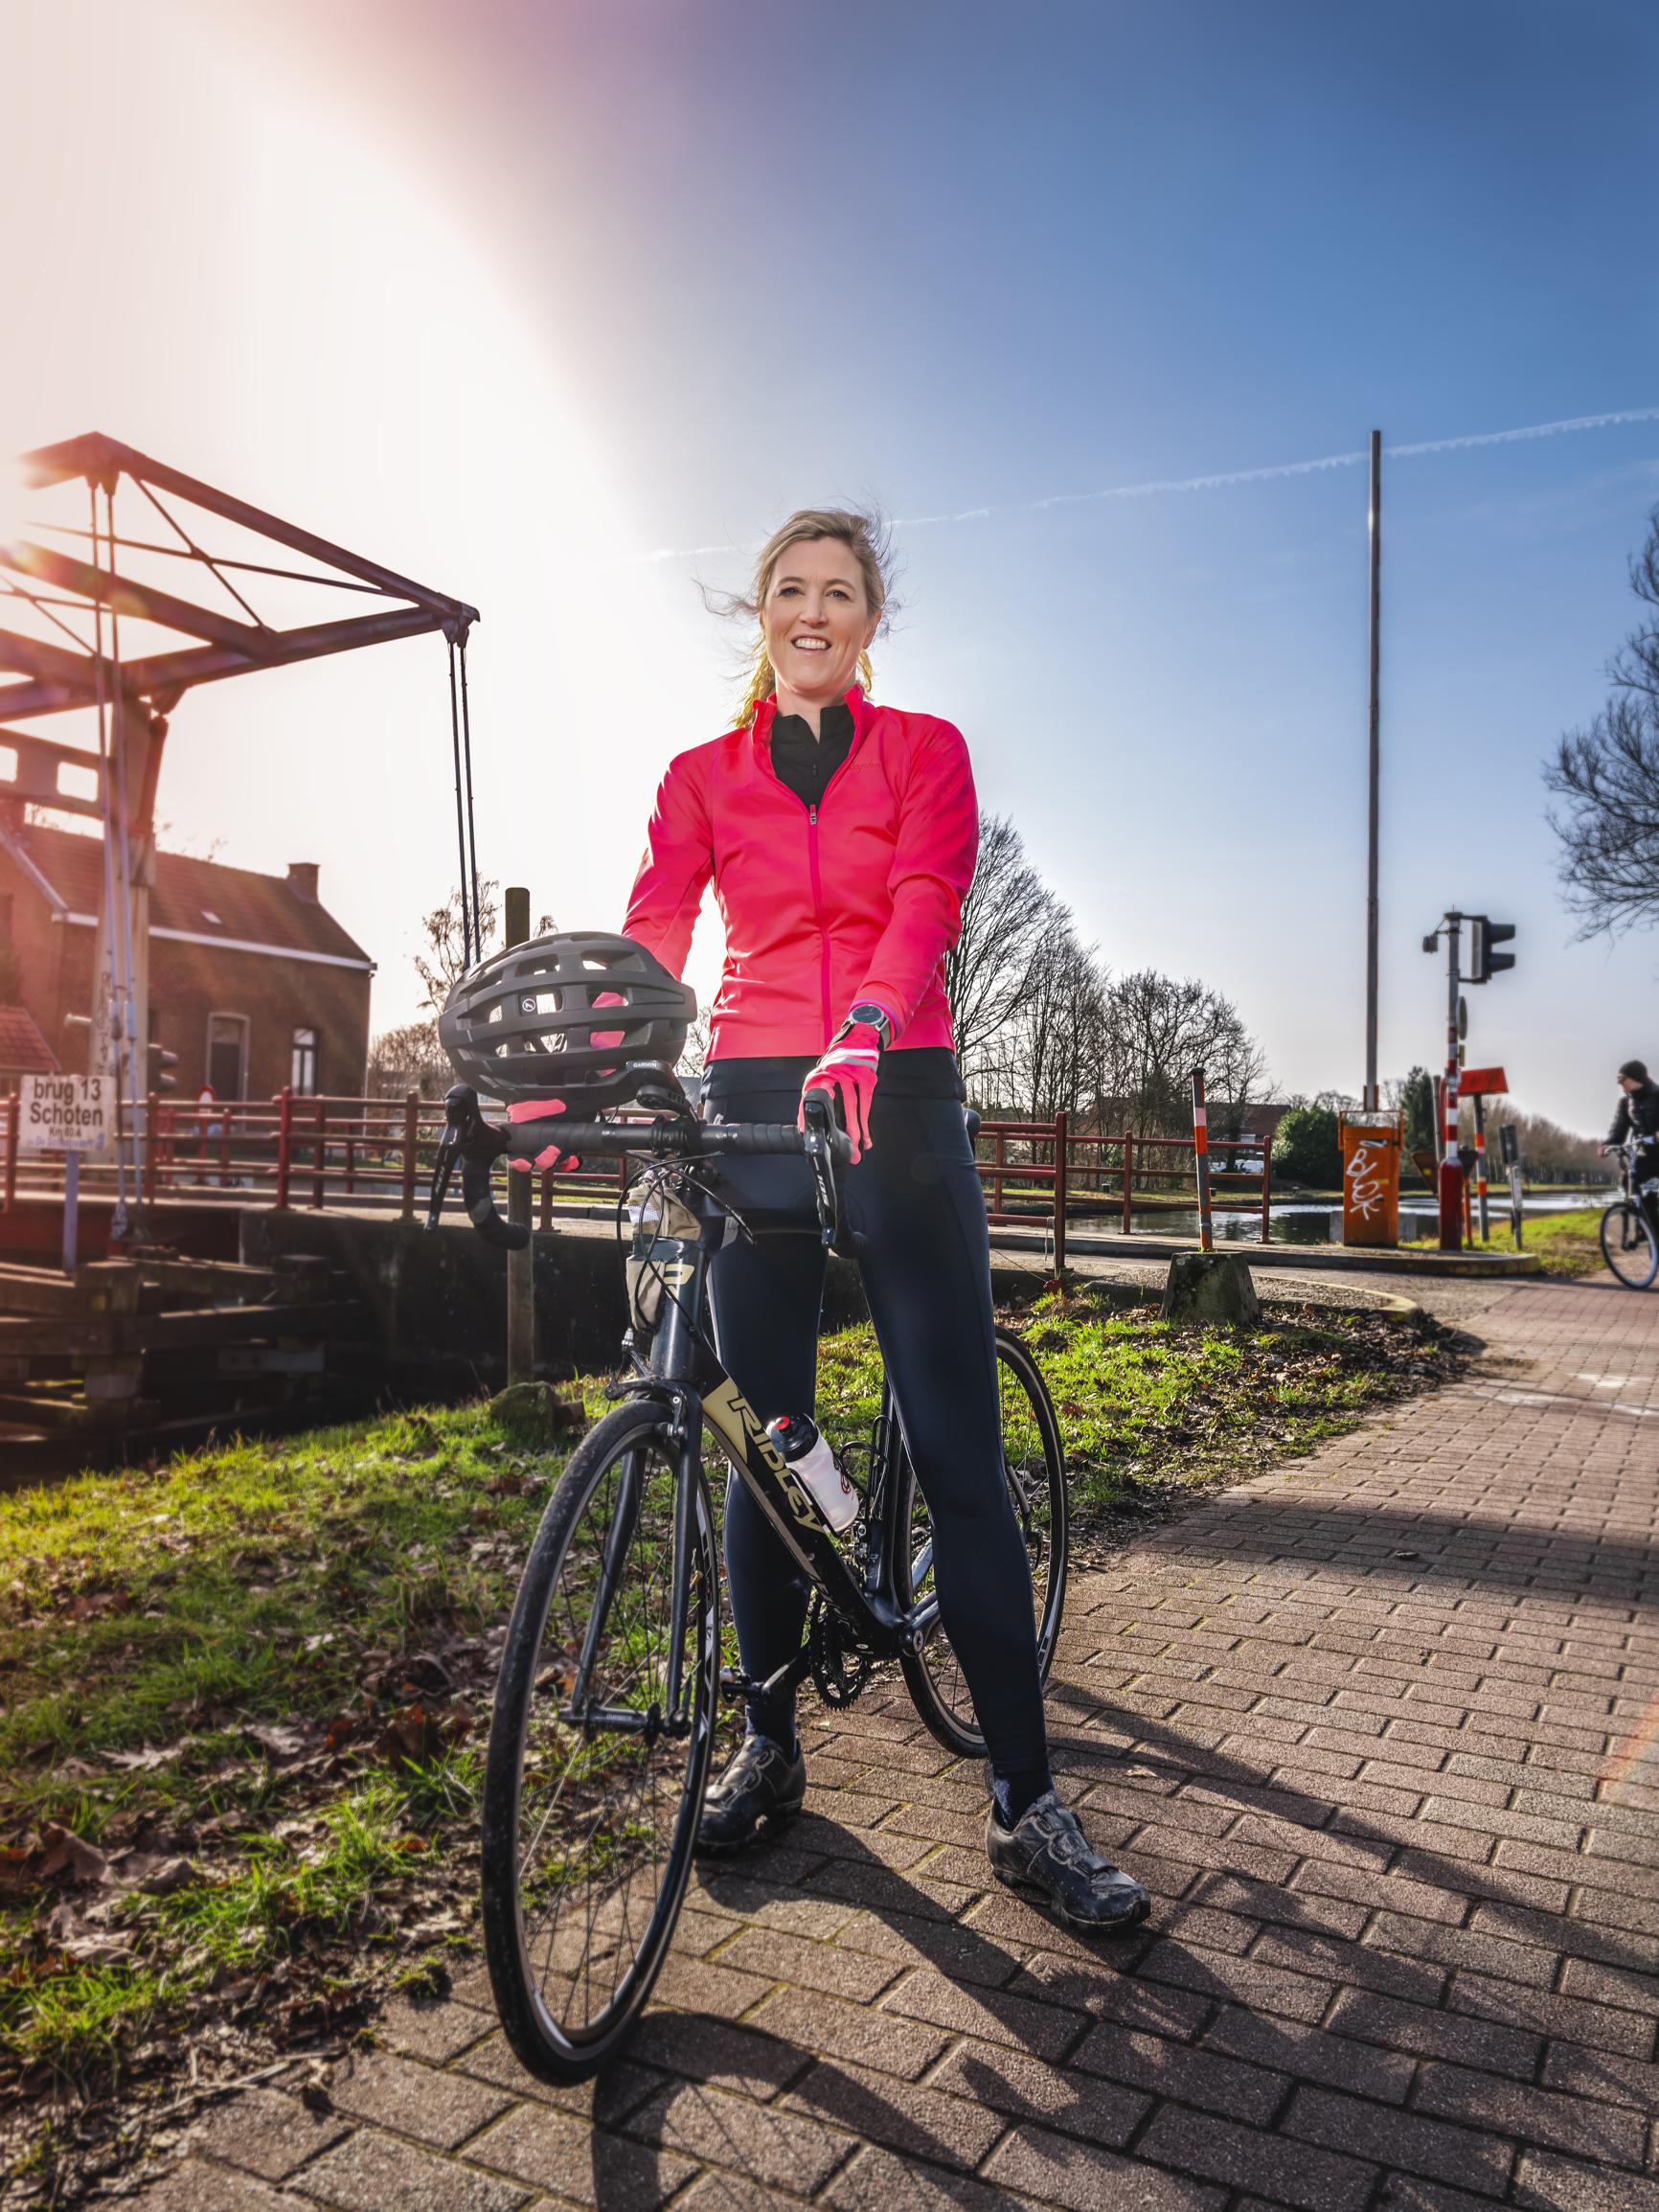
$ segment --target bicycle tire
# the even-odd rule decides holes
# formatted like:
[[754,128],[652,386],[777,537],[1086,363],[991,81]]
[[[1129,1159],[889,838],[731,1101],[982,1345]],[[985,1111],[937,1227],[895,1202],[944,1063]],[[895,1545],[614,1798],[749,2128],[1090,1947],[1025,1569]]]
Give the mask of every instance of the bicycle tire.
[[[692,1871],[695,1828],[706,1786],[719,1689],[719,1580],[711,1506],[701,1467],[693,1473],[690,1558],[676,1558],[672,1516],[679,1453],[660,1406],[636,1402],[607,1414],[578,1446],[544,1513],[522,1579],[504,1648],[488,1752],[482,1812],[482,1891],[486,1958],[498,2016],[511,2048],[528,2070],[554,2084],[580,2083],[603,2067],[625,2042],[662,1970]],[[689,1680],[689,1725],[682,1735],[660,1727],[661,1700],[651,1701],[670,1650],[675,1581],[687,1582],[683,1662]],[[594,1617],[593,1585],[613,1550],[619,1582],[594,1650],[582,1726],[567,1710]],[[641,1716],[621,1729],[593,1726],[599,1705]],[[680,1748],[659,1786],[647,1770],[663,1745]],[[629,1571],[636,1571],[644,1596],[627,1600]],[[630,1521],[626,1505],[631,1461],[636,1501]],[[559,1924],[569,1903],[585,1918]],[[666,1563],[661,1523],[669,1513]]]
[[1625,1286],[1639,1289],[1648,1288],[1659,1274],[1659,1244],[1645,1208],[1638,1202],[1621,1200],[1606,1208],[1600,1224],[1600,1243],[1607,1266]]
[[[1047,1683],[1063,1614],[1069,1557],[1069,1511],[1064,1455],[1057,1420],[1038,1365],[1020,1338],[999,1329],[996,1334],[999,1405],[1002,1409],[1005,1475],[1032,1561],[1039,1677]],[[986,1747],[960,1668],[942,1622],[936,1620],[920,1652],[901,1654],[901,1671],[919,1715],[938,1742],[963,1757],[984,1757]],[[917,1572],[924,1558],[925,1506],[906,1451],[901,1470],[900,1539],[895,1562],[898,1602],[907,1608],[924,1594],[931,1568]],[[1017,1420],[1019,1430],[1011,1455],[1011,1430]],[[1034,1444],[1041,1467],[1030,1466]]]

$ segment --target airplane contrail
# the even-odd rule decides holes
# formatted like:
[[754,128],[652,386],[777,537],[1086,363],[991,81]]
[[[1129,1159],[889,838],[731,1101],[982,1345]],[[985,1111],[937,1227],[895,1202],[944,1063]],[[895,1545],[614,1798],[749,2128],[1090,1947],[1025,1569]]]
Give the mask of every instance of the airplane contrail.
[[[1347,452],[1251,468],[1208,473],[1178,479],[1157,479],[1081,491],[1057,493],[1041,498],[894,518],[892,527],[899,530],[988,520],[1006,515],[1040,513],[1063,507],[1215,490],[1319,473],[1357,466],[1370,459],[1366,448]],[[1523,442],[1659,420],[1659,407],[1646,407],[1589,415],[1529,425],[1386,446],[1386,458],[1405,459]],[[660,548],[637,559],[650,565],[739,550],[725,543],[683,549]]]

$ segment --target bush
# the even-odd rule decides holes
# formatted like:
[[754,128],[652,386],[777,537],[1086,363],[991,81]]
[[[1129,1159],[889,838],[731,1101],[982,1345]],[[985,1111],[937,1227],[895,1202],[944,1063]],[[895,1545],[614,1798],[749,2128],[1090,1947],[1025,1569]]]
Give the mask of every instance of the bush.
[[1330,1190],[1340,1189],[1342,1177],[1338,1114],[1331,1108],[1317,1106],[1292,1108],[1281,1120],[1273,1143],[1274,1176],[1298,1184]]

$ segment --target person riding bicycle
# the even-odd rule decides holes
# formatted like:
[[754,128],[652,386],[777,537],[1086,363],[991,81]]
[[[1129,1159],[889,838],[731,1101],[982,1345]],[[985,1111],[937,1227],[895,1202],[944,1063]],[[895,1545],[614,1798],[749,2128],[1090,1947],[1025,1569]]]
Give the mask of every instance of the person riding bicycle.
[[[1634,1132],[1639,1141],[1634,1179],[1637,1190],[1659,1176],[1659,1087],[1650,1080],[1646,1062],[1630,1059],[1618,1069],[1621,1095],[1603,1152],[1622,1150],[1626,1138]],[[1649,1216],[1659,1227],[1659,1200],[1652,1192],[1646,1193],[1645,1203]]]
[[[869,1305],[932,1525],[941,1615],[972,1696],[992,1775],[987,1846],[997,1877],[1051,1900],[1072,1926],[1102,1931],[1133,1926],[1149,1908],[1143,1886],[1091,1848],[1050,1774],[1027,1554],[1003,1476],[986,1209],[966,1129],[943,975],[977,857],[978,807],[966,741],[947,720],[874,703],[868,650],[891,611],[885,545],[868,516],[830,509],[794,513],[761,549],[751,593],[732,604],[759,626],[753,675],[734,729],[671,760],[659,787],[623,931],[681,975],[703,894],[712,880],[726,931],[724,969],[713,1014],[701,1111],[711,1120],[796,1120],[813,1090],[836,1101],[852,1147],[844,1188]],[[826,1254],[813,1235],[735,1240],[711,1264],[710,1295],[719,1357],[762,1421],[812,1411]],[[725,1543],[733,1608],[745,1676],[763,1682],[799,1651],[809,1598],[805,1582],[745,1487],[734,1477],[726,1494]],[[706,1795],[697,1846],[730,1852],[802,1807],[807,1778],[791,1693],[748,1700],[745,1741]],[[781,1158],[725,1170],[742,1214],[813,1221],[804,1164]]]

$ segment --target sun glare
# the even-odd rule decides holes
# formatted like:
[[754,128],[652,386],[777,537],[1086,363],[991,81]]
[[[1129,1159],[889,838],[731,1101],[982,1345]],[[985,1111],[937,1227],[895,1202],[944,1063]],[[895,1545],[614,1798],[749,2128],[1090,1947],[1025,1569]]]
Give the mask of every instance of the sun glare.
[[0,458],[0,557],[8,556],[23,536],[27,503],[31,495],[26,488],[20,464],[8,458]]

